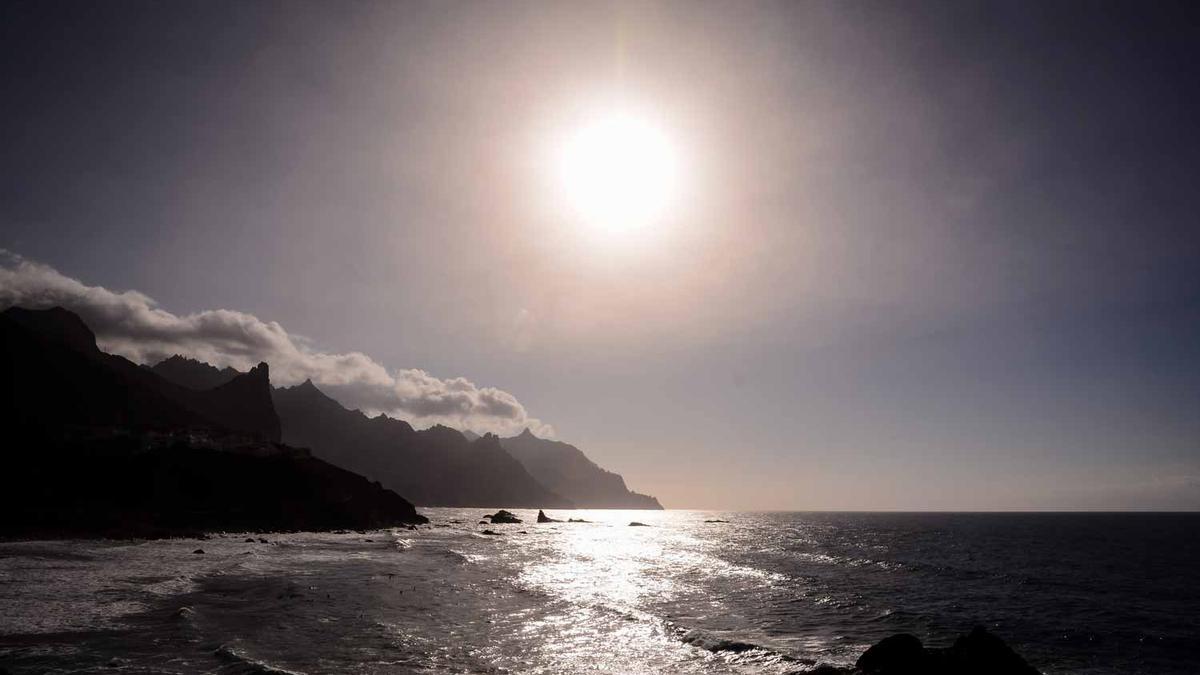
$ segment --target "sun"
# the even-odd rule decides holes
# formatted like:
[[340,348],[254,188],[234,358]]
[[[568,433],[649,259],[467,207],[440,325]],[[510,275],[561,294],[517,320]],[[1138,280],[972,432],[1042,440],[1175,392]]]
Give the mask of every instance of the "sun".
[[583,124],[564,139],[558,152],[557,175],[567,204],[576,218],[593,232],[607,235],[632,233],[660,223],[667,216],[677,196],[679,165],[677,152],[666,133],[646,119],[626,112],[612,112]]

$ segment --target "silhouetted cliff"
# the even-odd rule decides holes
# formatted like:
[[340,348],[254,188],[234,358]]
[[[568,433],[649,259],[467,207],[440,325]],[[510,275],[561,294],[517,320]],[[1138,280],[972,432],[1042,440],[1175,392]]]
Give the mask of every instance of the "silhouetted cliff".
[[78,316],[61,308],[34,311],[13,307],[1,313],[10,413],[18,425],[55,429],[67,425],[119,425],[127,428],[168,429],[193,426],[245,433],[276,441],[280,438],[279,422],[271,401],[268,369],[265,363],[215,389],[198,391],[177,385],[123,358],[99,351],[93,334]]
[[93,334],[77,316],[60,308],[38,311],[10,308],[0,314],[0,376],[5,392],[0,419],[7,436],[0,462],[0,506],[5,514],[0,532],[4,536],[103,534],[165,534],[183,529],[320,529],[328,527],[361,527],[424,521],[404,499],[349,472],[277,443],[280,433],[271,398],[268,369],[265,363],[211,390],[197,391],[166,381],[150,370],[99,350]]
[[254,432],[269,440],[277,441],[281,439],[280,421],[274,407],[268,366],[265,362],[213,389],[194,393],[191,398],[192,406],[231,429]]
[[502,439],[501,443],[542,485],[572,501],[581,508],[662,509],[661,504],[653,497],[629,491],[621,475],[604,470],[589,459],[577,447],[561,442],[537,438],[527,429],[516,437]]
[[490,434],[470,442],[461,432],[442,426],[416,431],[406,422],[381,415],[371,418],[356,410],[348,410],[307,381],[299,386],[274,389],[275,404],[281,419],[284,442],[311,448],[316,455],[380,481],[384,485],[405,495],[417,504],[431,506],[536,507],[569,507],[572,503],[542,485],[502,447],[499,438]]

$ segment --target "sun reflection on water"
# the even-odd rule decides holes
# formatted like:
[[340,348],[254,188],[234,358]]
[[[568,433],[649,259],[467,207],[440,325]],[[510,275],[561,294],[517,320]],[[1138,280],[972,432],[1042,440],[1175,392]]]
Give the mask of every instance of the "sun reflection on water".
[[[709,553],[713,544],[666,515],[643,511],[585,511],[570,514],[591,522],[541,524],[528,531],[531,536],[498,544],[501,554],[516,565],[516,586],[546,598],[541,612],[512,621],[511,615],[497,620],[509,620],[528,652],[520,655],[492,654],[517,672],[589,672],[612,673],[644,672],[699,673],[730,672],[777,673],[783,665],[777,656],[760,650],[741,652],[713,652],[686,642],[692,622],[730,612],[721,597],[710,597],[703,582],[715,576],[730,578],[732,584],[770,585],[776,581],[771,574],[730,564]],[[683,599],[690,607],[703,608],[705,614],[675,618],[663,609],[680,606]],[[645,523],[648,527],[630,527],[632,521]]]

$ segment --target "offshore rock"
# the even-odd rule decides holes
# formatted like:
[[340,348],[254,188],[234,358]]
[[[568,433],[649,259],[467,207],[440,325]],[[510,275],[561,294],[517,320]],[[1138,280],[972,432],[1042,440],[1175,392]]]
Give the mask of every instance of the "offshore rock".
[[947,648],[926,648],[915,635],[901,634],[886,638],[870,648],[860,656],[853,671],[842,672],[865,675],[1038,675],[1039,671],[1032,667],[999,638],[981,627],[975,627],[968,635],[958,638],[952,646]]
[[951,648],[933,653],[943,661],[942,673],[970,673],[978,675],[1038,675],[1038,671],[1030,665],[998,637],[978,625],[967,635],[959,638]]
[[490,520],[492,524],[514,524],[524,522],[515,516],[515,514],[505,510],[499,510],[494,514],[482,516],[485,518]]
[[864,673],[871,675],[915,675],[926,671],[929,655],[919,639],[909,634],[898,634],[886,638],[869,648],[860,656],[855,666]]

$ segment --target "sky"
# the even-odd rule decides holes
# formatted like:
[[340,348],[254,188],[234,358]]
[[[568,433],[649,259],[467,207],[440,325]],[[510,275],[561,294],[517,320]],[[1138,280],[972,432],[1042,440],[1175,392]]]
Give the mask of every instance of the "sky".
[[[771,3],[39,2],[0,5],[0,299],[10,304],[66,304],[89,319],[105,347],[144,363],[177,352],[240,368],[266,358],[279,385],[311,378],[345,404],[412,420],[508,434],[525,427],[569,442],[669,507],[735,509],[1200,509],[1200,142],[1200,82],[1194,74],[1200,25],[1187,3],[839,2]],[[668,137],[679,170],[671,203],[633,234],[595,228],[565,205],[553,158],[575,129],[613,110],[630,111]]]

